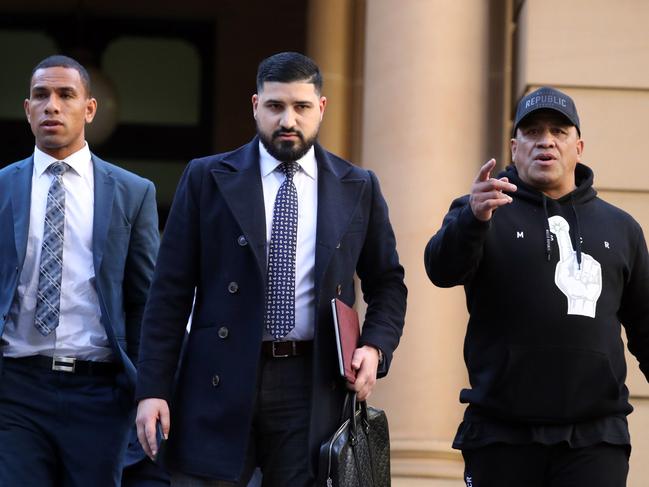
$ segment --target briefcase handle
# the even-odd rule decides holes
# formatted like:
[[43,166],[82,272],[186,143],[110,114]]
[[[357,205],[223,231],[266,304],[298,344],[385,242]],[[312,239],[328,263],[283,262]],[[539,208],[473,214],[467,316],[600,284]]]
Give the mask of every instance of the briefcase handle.
[[360,426],[364,429],[366,434],[369,433],[369,425],[366,401],[358,401],[357,398],[356,392],[352,391],[348,391],[345,397],[340,423],[342,423],[349,418],[350,424],[349,432],[350,434],[350,443],[355,446],[358,433],[358,424],[360,420]]

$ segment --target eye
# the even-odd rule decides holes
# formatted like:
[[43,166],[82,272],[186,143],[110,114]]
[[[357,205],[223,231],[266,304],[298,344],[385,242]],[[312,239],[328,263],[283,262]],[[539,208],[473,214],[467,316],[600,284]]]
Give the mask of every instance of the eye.
[[60,92],[60,97],[63,99],[71,99],[76,98],[76,92],[72,90],[65,90]]

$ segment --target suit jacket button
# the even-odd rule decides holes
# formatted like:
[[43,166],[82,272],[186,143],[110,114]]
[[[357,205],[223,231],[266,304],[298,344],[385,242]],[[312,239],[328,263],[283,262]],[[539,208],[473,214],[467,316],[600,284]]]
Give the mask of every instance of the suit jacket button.
[[220,383],[220,377],[218,374],[214,374],[212,378],[212,383],[213,387],[218,387]]
[[237,243],[241,246],[245,246],[248,244],[247,240],[244,235],[240,235],[237,240]]
[[338,249],[340,249],[341,246],[341,242],[338,242],[335,248]]
[[228,287],[228,291],[232,294],[237,293],[239,289],[238,283],[234,281],[233,281],[229,283]]
[[228,337],[229,333],[229,331],[227,327],[225,326],[223,326],[219,328],[218,333],[219,338],[224,339],[225,339]]
[[339,283],[336,287],[336,293],[337,295],[341,295],[342,291],[342,285],[340,284]]

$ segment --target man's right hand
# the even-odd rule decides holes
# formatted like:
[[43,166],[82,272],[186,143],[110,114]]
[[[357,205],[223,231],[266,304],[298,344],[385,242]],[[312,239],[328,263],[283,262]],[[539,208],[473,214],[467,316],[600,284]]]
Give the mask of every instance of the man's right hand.
[[136,421],[137,433],[138,439],[145,453],[153,460],[157,454],[158,445],[156,435],[156,422],[160,421],[165,439],[168,437],[170,426],[170,416],[168,404],[165,400],[157,398],[148,398],[142,400],[138,403]]
[[514,184],[509,183],[508,178],[504,177],[499,179],[491,178],[490,175],[496,164],[495,159],[489,159],[481,168],[472,185],[470,197],[470,204],[472,212],[477,219],[485,222],[491,219],[494,211],[501,206],[511,203],[513,198],[503,193],[502,191],[515,192],[517,188]]

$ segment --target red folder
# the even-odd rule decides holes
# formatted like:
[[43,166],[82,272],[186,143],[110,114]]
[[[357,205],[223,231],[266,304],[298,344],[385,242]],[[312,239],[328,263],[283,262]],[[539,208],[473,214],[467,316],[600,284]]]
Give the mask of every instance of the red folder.
[[340,375],[346,378],[348,382],[353,384],[356,378],[356,374],[351,365],[353,353],[357,347],[360,335],[359,317],[356,311],[337,298],[331,299],[334,329],[336,337],[337,350]]

